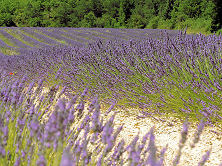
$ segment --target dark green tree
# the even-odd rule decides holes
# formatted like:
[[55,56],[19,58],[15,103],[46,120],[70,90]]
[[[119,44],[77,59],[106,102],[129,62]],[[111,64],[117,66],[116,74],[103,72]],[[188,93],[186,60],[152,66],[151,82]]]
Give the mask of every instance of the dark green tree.
[[95,27],[96,23],[96,17],[92,11],[91,11],[86,15],[85,15],[83,20],[80,22],[79,26],[82,27],[89,27],[90,28]]
[[103,12],[104,14],[104,9],[102,4],[102,0],[93,0],[91,1],[92,5],[91,3],[92,8],[91,11],[93,11],[94,15],[98,18],[98,17],[102,17]]
[[[220,30],[218,29],[222,29],[222,16],[221,18],[222,14],[222,5],[221,0],[213,0],[213,2],[215,6],[214,12],[212,12],[216,15],[215,16],[212,22],[212,32],[215,31]],[[210,12],[211,10],[209,8],[205,11],[207,15],[207,12]]]
[[26,26],[33,27],[39,26],[46,27],[89,27],[112,28],[150,28],[173,29],[182,29],[188,26],[188,30],[193,31],[213,32],[222,28],[222,21],[221,17],[222,13],[222,5],[221,0],[142,0],[62,0],[64,1],[56,0],[0,0],[0,26],[17,26],[22,27]]
[[158,12],[157,3],[152,0],[139,0],[135,2],[135,9],[132,10],[132,14],[129,20],[128,21],[128,26],[132,28],[134,27],[137,28],[145,28],[148,23],[153,19],[154,19],[154,17],[158,15]]
[[14,13],[13,20],[13,22],[17,25],[15,26],[24,27],[24,26],[31,27],[39,27],[43,26],[42,21],[42,4],[40,0],[34,1],[35,0],[22,4],[20,4],[21,8],[17,8]]
[[113,1],[107,0],[105,0],[101,3],[103,4],[104,12],[109,14],[109,15],[114,17],[115,15],[116,14],[117,14],[119,4],[119,0],[111,0]]
[[92,12],[93,5],[92,0],[79,0],[81,1],[77,1],[76,4],[75,10],[77,17],[78,15],[79,20],[83,20],[85,15],[87,15],[91,10]]
[[69,16],[72,10],[73,10],[68,1],[61,1],[55,0],[51,0],[49,1],[45,1],[43,2],[43,6],[44,10],[42,16],[43,14],[43,21],[42,21],[44,26],[49,27],[63,27],[68,26],[68,23],[70,20]]
[[1,0],[0,3],[0,26],[16,26],[16,25],[13,21],[13,19],[14,11],[22,6],[20,4],[24,3],[22,1],[20,2],[17,0]]

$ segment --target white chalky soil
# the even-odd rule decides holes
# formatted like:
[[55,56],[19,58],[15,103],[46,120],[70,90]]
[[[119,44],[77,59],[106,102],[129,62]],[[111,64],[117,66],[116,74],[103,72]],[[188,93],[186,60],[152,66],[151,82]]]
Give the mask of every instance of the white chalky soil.
[[[160,121],[154,119],[150,117],[137,119],[136,116],[141,115],[140,110],[129,110],[129,112],[134,113],[131,115],[127,114],[122,111],[118,110],[119,111],[116,115],[114,121],[114,131],[123,124],[124,124],[122,131],[119,134],[116,141],[116,146],[123,138],[125,141],[124,147],[129,144],[138,133],[139,131],[139,139],[136,145],[142,141],[142,137],[154,126],[155,144],[159,153],[168,143],[168,147],[164,156],[164,166],[171,166],[179,148],[179,142],[181,138],[181,133],[183,126],[183,124],[180,119],[174,118],[167,118],[169,119],[160,118],[165,120],[165,122]],[[180,159],[179,166],[193,166],[197,165],[202,160],[202,156],[212,147],[212,150],[209,158],[205,164],[205,166],[209,166],[218,165],[222,162],[222,134],[219,135],[212,132],[209,130],[213,130],[218,132],[221,131],[219,128],[205,127],[200,137],[200,139],[193,149],[189,146],[193,141],[197,126],[190,124],[188,130],[188,134],[186,143],[182,150],[182,154]],[[101,110],[101,116],[104,120],[104,124],[113,114],[113,112],[117,110],[113,109],[112,113],[109,113],[107,117]],[[126,161],[128,156],[128,152],[123,153],[124,161]],[[86,104],[85,109],[85,113],[83,117],[84,118],[87,112],[88,107]],[[48,92],[48,89],[44,87],[44,92]],[[149,142],[149,136],[145,148],[145,150]],[[83,132],[79,135],[83,136]],[[114,151],[114,147],[112,151]],[[173,126],[171,124],[172,122]]]

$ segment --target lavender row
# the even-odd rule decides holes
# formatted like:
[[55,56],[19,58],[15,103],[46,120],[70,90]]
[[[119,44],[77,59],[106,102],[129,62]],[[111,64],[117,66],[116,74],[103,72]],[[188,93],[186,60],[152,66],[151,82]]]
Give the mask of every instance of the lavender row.
[[0,53],[0,57],[3,56],[5,55],[1,52]]
[[[103,34],[112,36],[126,40],[132,39],[127,35],[124,35],[123,32],[122,34],[120,29],[119,29],[105,28],[110,32],[103,32]],[[90,33],[90,29],[83,29],[83,31],[89,31]],[[96,31],[100,32],[100,29],[95,29]],[[94,28],[91,29],[93,30]]]
[[86,38],[81,38],[70,33],[68,33],[62,30],[63,29],[52,28],[54,29],[50,29],[51,33],[55,33],[62,37],[63,37],[69,40],[69,44],[70,42],[69,46],[74,46],[85,47],[85,44],[90,40],[84,39]]
[[83,32],[81,28],[75,28],[77,29],[72,29],[67,32],[72,34],[72,33],[85,37],[83,38],[87,38],[89,41],[90,42],[98,40],[102,40],[105,41],[104,38],[102,38],[98,36],[94,35],[94,33],[93,33],[89,30],[90,31],[86,31],[84,30]]
[[93,37],[89,38],[88,34],[81,32],[80,33],[78,29],[80,28],[76,28],[74,29],[69,29],[65,31],[69,32],[67,33],[74,34],[81,37],[81,38],[85,38],[85,39],[93,41],[91,40],[95,40],[95,38],[91,38]]
[[56,33],[58,30],[56,29],[52,29],[54,28],[50,29],[52,32],[45,30],[45,29],[40,31],[40,32],[56,39],[60,41],[64,41],[70,45],[75,45],[80,46],[84,45],[81,43],[70,39],[62,36]]
[[[25,76],[21,79],[16,79],[10,78],[1,70],[0,95],[0,103],[2,107],[0,111],[1,119],[0,129],[1,133],[0,137],[2,141],[0,147],[1,163],[4,165],[21,165],[25,164],[32,165],[45,165],[49,163],[53,165],[57,164],[64,165],[74,165],[78,164],[87,165],[121,165],[125,164],[132,165],[141,165],[162,166],[164,162],[164,156],[167,151],[167,147],[162,149],[160,157],[157,157],[157,149],[155,144],[154,129],[152,128],[144,135],[141,143],[138,142],[138,134],[129,145],[125,145],[125,140],[123,139],[119,142],[116,141],[117,137],[122,130],[124,125],[114,130],[114,121],[116,113],[113,114],[109,120],[105,122],[101,117],[100,104],[95,96],[88,108],[88,112],[84,112],[87,94],[88,90],[86,89],[80,94],[78,94],[67,100],[61,97],[64,93],[66,88],[63,88],[56,99],[59,87],[55,85],[50,87],[50,91],[46,94],[42,95],[43,86],[44,80],[40,79],[35,90],[34,89],[35,83],[26,84],[27,79]],[[188,123],[185,122],[182,129],[179,149],[172,164],[177,166],[180,162],[181,152],[187,140],[188,130]],[[198,131],[195,134],[195,138],[190,146],[193,149],[198,142],[205,124],[202,120],[198,127]],[[197,165],[203,165],[209,159],[211,148],[204,155]],[[129,154],[127,158],[122,158],[125,153]],[[79,103],[76,102],[79,97],[80,99]],[[52,106],[56,103],[55,107]]]
[[96,36],[99,37],[103,38],[107,40],[115,40],[124,41],[128,41],[120,36],[117,37],[112,35],[105,35],[105,34],[95,30],[96,31],[90,30],[85,32],[91,33],[91,34]]
[[[51,44],[55,45],[60,44],[61,46],[61,43],[57,42],[56,41],[46,37],[46,36],[33,32],[37,30],[41,32],[41,31],[45,31],[49,36],[53,36],[57,39],[66,41],[70,44],[68,45],[72,45],[85,46],[80,42],[78,42],[74,40],[72,40],[61,35],[62,34],[64,34],[63,30],[67,30],[69,34],[73,33],[81,36],[86,37],[93,41],[98,40],[104,40],[103,37],[105,37],[112,40],[117,40],[119,39],[124,41],[129,40],[135,39],[136,37],[141,40],[142,39],[146,39],[146,37],[141,37],[136,35],[132,36],[131,32],[131,30],[127,30],[126,33],[122,32],[126,30],[109,28],[105,31],[109,31],[111,33],[104,32],[104,30],[100,28],[90,28],[92,29],[86,28],[74,28],[76,29],[70,28],[23,28],[19,28],[19,31],[23,31],[40,39],[40,38],[44,40],[49,44]],[[44,47],[48,45],[46,44],[38,41],[20,32],[18,32],[18,28],[13,28],[12,26],[11,30],[13,30],[21,35],[22,35],[24,40],[29,42],[31,41],[36,45],[40,47]],[[97,35],[95,35],[95,32],[91,32],[94,30],[97,31],[103,34]],[[3,30],[10,30],[7,28],[0,28]],[[91,42],[89,41],[90,40],[84,40],[86,45],[88,41]],[[77,30],[83,31],[84,33],[77,32]],[[7,37],[11,38],[13,37],[8,34],[9,36]],[[22,48],[22,45],[18,46]],[[122,38],[127,38],[126,40]],[[50,31],[52,32],[47,32]],[[6,36],[6,31],[5,34]],[[99,37],[94,37],[97,36]],[[29,49],[31,48],[30,46]]]
[[50,45],[37,41],[39,40],[37,40],[33,39],[33,38],[26,35],[21,32],[20,30],[16,29],[17,30],[13,30],[13,32],[18,34],[23,37],[22,38],[22,39],[27,42],[31,43],[34,47],[46,47]]
[[6,29],[5,27],[3,31],[2,27],[0,30],[0,33],[10,40],[11,42],[15,43],[17,47],[29,48],[33,48],[31,47],[30,46],[25,44],[11,35],[5,31]]
[[44,35],[40,34],[36,32],[35,31],[39,28],[33,28],[25,27],[21,29],[24,30],[24,31],[32,36],[35,36],[33,37],[37,38],[45,43],[45,44],[50,45],[58,45],[62,44],[58,42],[49,38]]
[[10,63],[1,62],[6,70],[15,69],[21,75],[25,73],[30,76],[30,80],[43,74],[51,83],[59,80],[61,84],[75,90],[79,88],[88,86],[91,90],[90,95],[100,94],[106,96],[107,100],[113,97],[127,105],[136,105],[142,108],[151,108],[162,114],[176,112],[182,114],[181,116],[189,115],[194,119],[199,119],[199,117],[204,116],[212,126],[216,122],[216,118],[220,123],[221,117],[221,92],[222,88],[221,79],[222,77],[221,72],[221,36],[212,35],[207,37],[200,34],[199,35],[190,37],[183,33],[179,33],[176,37],[170,38],[167,32],[162,34],[162,40],[158,40],[150,38],[143,41],[132,40],[127,42],[109,41],[105,43],[99,40],[94,43],[90,43],[87,48],[73,47],[55,47],[48,49],[41,49],[22,56],[14,61],[11,56]]
[[[68,32],[72,33],[78,31],[79,34],[80,32],[80,35],[85,35],[83,36],[89,37],[89,33],[90,35],[90,40],[92,38],[94,41],[97,40],[103,39],[98,36],[99,37],[95,37],[98,35],[94,35],[96,34],[92,31],[94,30],[99,32],[100,28],[76,28],[74,29],[69,29]],[[116,36],[110,35],[112,39],[112,37],[118,37]],[[107,37],[109,37],[108,35]],[[109,41],[109,38],[108,39]]]
[[0,54],[4,55],[2,54],[8,55],[10,51],[14,51],[13,52],[17,50],[17,48],[10,46],[4,42],[5,41],[0,40],[0,49],[2,53]]
[[3,47],[8,48],[12,46],[10,46],[0,39],[0,47]]
[[59,34],[65,37],[75,40],[77,40],[77,41],[85,44],[89,42],[89,39],[87,39],[81,36],[78,36],[79,33],[78,32],[74,32],[74,31],[71,33],[64,31],[66,30],[62,31],[63,30],[57,32],[59,33]]

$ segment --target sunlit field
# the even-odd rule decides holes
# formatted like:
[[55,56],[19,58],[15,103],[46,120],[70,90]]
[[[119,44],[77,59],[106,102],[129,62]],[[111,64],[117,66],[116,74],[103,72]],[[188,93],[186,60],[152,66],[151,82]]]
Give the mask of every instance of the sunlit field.
[[[179,165],[183,147],[186,141],[188,132],[188,123],[198,123],[197,132],[194,138],[192,149],[197,144],[204,126],[222,127],[222,36],[212,35],[205,36],[201,34],[189,35],[184,31],[179,31],[142,29],[82,28],[9,28],[0,27],[0,34],[0,121],[0,165],[65,165],[148,165],[155,166],[164,165],[164,154],[167,153],[167,148],[158,153],[155,144],[154,129],[150,128],[144,136],[142,143],[137,143],[137,136],[131,144],[125,145],[124,140],[116,142],[117,135],[121,132],[123,126],[115,130],[113,122],[116,112],[108,121],[102,121],[101,113],[111,114],[115,108],[126,114],[131,114],[127,111],[132,108],[140,110],[144,118],[155,117],[175,117],[183,121],[179,151],[171,165]],[[196,165],[204,165],[210,156],[210,149],[208,150]],[[128,155],[127,159],[122,158],[124,152]],[[49,92],[43,93],[45,88],[49,88]],[[221,135],[222,130],[219,130],[217,134]],[[222,162],[222,158],[218,164]]]

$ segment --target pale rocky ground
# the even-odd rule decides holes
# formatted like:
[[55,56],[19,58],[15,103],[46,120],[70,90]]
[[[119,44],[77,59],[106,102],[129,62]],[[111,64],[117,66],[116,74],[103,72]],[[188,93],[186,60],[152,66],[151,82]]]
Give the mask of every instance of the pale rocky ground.
[[[139,142],[141,142],[144,135],[154,126],[155,144],[159,152],[168,144],[167,150],[164,156],[164,166],[171,166],[179,148],[179,142],[181,138],[181,133],[183,126],[183,124],[181,120],[177,118],[170,118],[166,119],[162,118],[163,122],[159,120],[149,117],[142,119],[143,118],[138,119],[137,116],[142,115],[139,110],[134,109],[129,110],[129,113],[124,113],[124,111],[114,109],[106,116],[104,112],[100,113],[105,122],[112,116],[114,111],[119,111],[116,115],[114,121],[114,131],[124,123],[123,129],[120,133],[116,140],[117,144],[123,138],[125,141],[125,147],[132,141],[135,136],[139,133]],[[182,154],[180,160],[179,166],[193,166],[198,165],[198,162],[202,160],[202,156],[212,147],[212,151],[208,160],[205,164],[207,166],[219,166],[222,161],[222,134],[216,134],[210,131],[211,130],[219,132],[221,129],[213,127],[205,127],[200,137],[200,140],[192,150],[190,145],[193,141],[195,133],[197,129],[197,125],[193,124],[190,124],[188,130],[188,139],[185,144],[184,148],[182,150]],[[126,162],[128,156],[128,152],[125,152],[123,156],[124,156]],[[83,119],[87,113],[88,106],[86,104],[85,109],[85,113]],[[44,92],[48,92],[48,89],[44,87]],[[145,147],[146,148],[149,141],[149,136]],[[80,135],[84,135],[82,131]],[[79,120],[79,125],[81,122]]]

